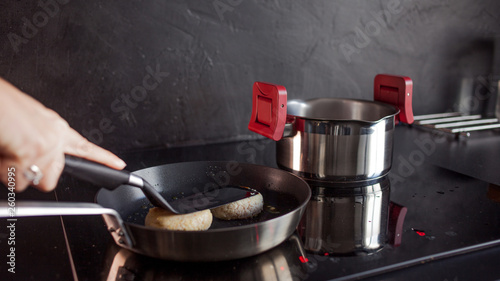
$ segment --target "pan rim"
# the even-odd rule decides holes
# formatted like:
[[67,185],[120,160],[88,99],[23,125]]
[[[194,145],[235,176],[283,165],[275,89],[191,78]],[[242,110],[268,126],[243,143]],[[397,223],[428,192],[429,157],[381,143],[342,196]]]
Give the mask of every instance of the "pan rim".
[[[220,228],[203,230],[171,230],[152,227],[136,223],[128,222],[122,219],[124,224],[128,227],[132,227],[145,230],[146,231],[152,231],[164,233],[171,233],[173,234],[180,233],[184,234],[209,235],[216,233],[242,230],[248,228],[253,228],[258,225],[267,224],[271,224],[278,220],[288,216],[293,216],[294,213],[305,209],[312,195],[312,193],[308,183],[300,177],[288,171],[259,164],[249,163],[234,161],[205,160],[207,161],[183,161],[171,163],[167,163],[144,168],[133,171],[132,173],[160,167],[170,165],[182,164],[186,165],[205,164],[219,165],[231,163],[235,163],[241,165],[250,166],[275,170],[289,175],[293,177],[307,187],[305,190],[307,194],[304,201],[292,210],[284,214],[280,214],[279,216],[266,220],[237,226],[232,226]],[[98,201],[98,197],[100,193],[107,190],[102,188],[99,189],[94,198],[94,203],[100,204]]]

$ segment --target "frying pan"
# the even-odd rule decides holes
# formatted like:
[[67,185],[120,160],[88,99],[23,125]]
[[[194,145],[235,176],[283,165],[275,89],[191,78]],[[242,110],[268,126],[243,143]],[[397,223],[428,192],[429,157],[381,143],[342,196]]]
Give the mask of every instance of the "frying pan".
[[[256,217],[244,220],[224,221],[215,218],[210,229],[206,231],[175,231],[159,229],[144,226],[144,219],[151,205],[141,190],[124,184],[113,191],[102,189],[96,195],[96,204],[86,203],[48,203],[36,202],[16,203],[15,216],[79,215],[87,215],[102,214],[109,231],[118,245],[137,253],[157,258],[180,261],[218,261],[242,258],[258,254],[270,249],[284,241],[294,232],[303,214],[311,195],[310,189],[307,183],[298,177],[286,171],[259,165],[233,162],[212,162],[188,162],[163,165],[144,169],[134,172],[148,181],[151,185],[160,187],[160,193],[165,197],[178,195],[194,186],[204,188],[214,185],[236,185],[250,187],[260,192],[264,199],[264,210]],[[7,202],[1,202],[0,207],[0,217],[11,217],[13,210],[8,209]]]

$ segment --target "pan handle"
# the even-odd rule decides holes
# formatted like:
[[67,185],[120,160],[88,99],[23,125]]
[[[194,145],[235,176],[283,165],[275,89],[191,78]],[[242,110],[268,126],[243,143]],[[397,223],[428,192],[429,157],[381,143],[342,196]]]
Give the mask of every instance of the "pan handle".
[[103,207],[97,204],[91,203],[54,202],[26,201],[13,203],[5,201],[0,201],[0,218],[7,218],[7,221],[15,222],[18,217],[58,216],[73,215],[102,215],[109,231],[118,245],[128,248],[132,248],[133,244],[132,239],[120,216],[115,210]]

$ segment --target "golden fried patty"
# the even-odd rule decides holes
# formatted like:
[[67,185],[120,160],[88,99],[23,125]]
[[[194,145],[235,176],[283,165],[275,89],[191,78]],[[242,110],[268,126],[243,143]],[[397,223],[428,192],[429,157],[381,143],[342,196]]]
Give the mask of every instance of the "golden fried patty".
[[263,197],[261,193],[257,194],[257,195],[234,202],[212,209],[212,214],[217,218],[224,220],[229,220],[250,218],[257,215],[262,211],[263,207]]
[[175,214],[171,211],[156,207],[150,209],[145,219],[145,225],[148,226],[164,229],[171,230],[198,231],[207,230],[211,225],[213,219],[212,214],[209,210],[205,210],[192,213],[184,214]]

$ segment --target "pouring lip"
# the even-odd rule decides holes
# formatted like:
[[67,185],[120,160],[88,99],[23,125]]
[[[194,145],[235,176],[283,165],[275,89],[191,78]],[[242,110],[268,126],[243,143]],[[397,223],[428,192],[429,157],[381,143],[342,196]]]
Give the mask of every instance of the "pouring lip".
[[[287,101],[287,116],[310,120],[337,122],[359,122],[373,124],[378,123],[386,119],[394,117],[400,113],[400,109],[395,106],[386,103],[359,99],[337,98],[314,98],[312,99],[295,99]],[[329,107],[327,112],[324,112],[327,108],[329,103],[330,105],[344,112],[338,112]],[[357,108],[351,108],[352,111],[346,110],[346,106],[350,105],[351,105]],[[361,118],[356,118],[352,115],[359,115]],[[346,117],[341,116],[345,113]],[[371,111],[365,111],[371,108]],[[365,110],[360,110],[364,108]]]

